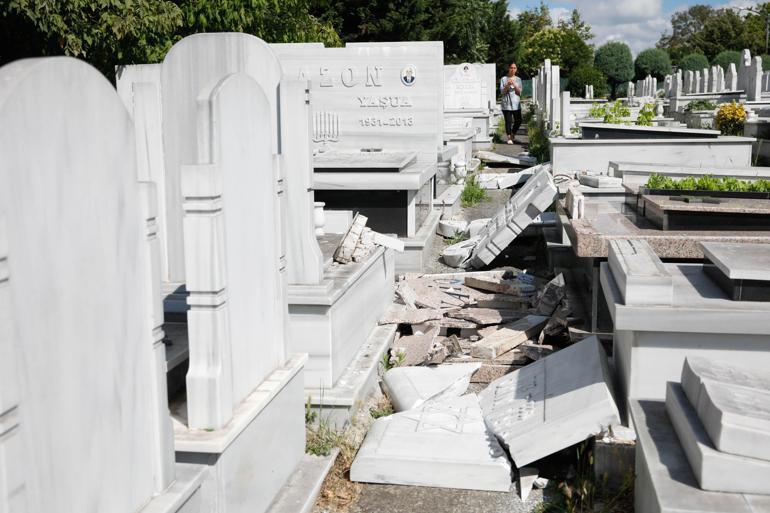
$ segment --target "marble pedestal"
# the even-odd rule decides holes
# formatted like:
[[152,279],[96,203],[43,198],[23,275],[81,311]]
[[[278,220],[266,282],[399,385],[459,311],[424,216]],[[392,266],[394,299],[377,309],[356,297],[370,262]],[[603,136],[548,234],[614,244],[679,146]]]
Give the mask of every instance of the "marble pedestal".
[[207,471],[201,485],[200,511],[218,513],[261,513],[267,511],[275,496],[294,471],[304,454],[305,444],[304,422],[297,422],[304,417],[304,398],[302,370],[306,356],[293,356],[284,366],[277,369],[243,401],[236,408],[232,419],[222,428],[215,430],[189,429],[186,424],[186,404],[171,404],[176,462],[203,465]]
[[[333,388],[347,366],[375,328],[379,319],[392,302],[395,277],[394,251],[379,247],[363,262],[334,266],[328,260],[324,270],[324,281],[318,285],[290,285],[288,294],[290,322],[289,329],[289,352],[308,353],[308,361],[305,368],[305,387],[314,389]],[[321,244],[324,255],[330,260],[329,250],[333,244]]]
[[684,360],[688,356],[701,356],[726,363],[766,369],[770,364],[770,325],[767,321],[770,303],[733,301],[703,272],[701,264],[662,264],[672,279],[672,299],[669,305],[629,305],[624,301],[617,282],[606,263],[600,264],[600,282],[614,325],[613,359],[616,370],[619,405],[622,409],[628,399],[649,399],[661,401],[665,398],[665,384],[669,381],[679,381]]
[[636,513],[770,513],[770,495],[755,495],[706,491],[700,489],[666,412],[665,405],[662,401],[644,401],[630,400],[630,417],[637,432],[636,479],[634,492]]
[[461,110],[444,110],[444,118],[471,118],[471,126],[475,133],[473,137],[471,146],[473,151],[482,150],[487,150],[491,149],[492,143],[492,139],[489,135],[490,129],[490,116],[488,110],[472,110],[465,109]]

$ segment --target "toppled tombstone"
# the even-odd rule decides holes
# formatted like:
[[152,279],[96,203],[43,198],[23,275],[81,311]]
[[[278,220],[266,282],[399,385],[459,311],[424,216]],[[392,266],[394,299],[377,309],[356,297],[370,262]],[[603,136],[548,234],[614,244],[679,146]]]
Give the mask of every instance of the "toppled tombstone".
[[549,319],[545,316],[529,315],[524,318],[505,325],[472,345],[471,356],[481,358],[495,358],[523,344],[533,337],[537,337],[540,331]]
[[620,422],[619,414],[610,390],[607,358],[597,338],[593,336],[506,375],[490,384],[479,396],[485,419],[490,428],[508,449],[513,460],[519,468],[602,432],[606,427]]
[[511,467],[504,451],[487,429],[476,394],[469,394],[461,397],[444,401],[427,403],[417,408],[377,419],[372,426],[354,460],[350,470],[350,480],[357,482],[410,485],[507,492],[511,488]]
[[[515,157],[503,155],[493,152],[484,150],[480,150],[475,153],[482,162],[518,165],[523,166],[533,166],[537,163],[536,159],[525,152],[520,153],[519,155]],[[529,170],[524,170],[525,172]]]
[[479,268],[490,264],[501,252],[505,250],[522,231],[540,214],[546,211],[559,195],[550,173],[550,165],[543,165],[529,179],[508,201],[504,206],[479,233],[480,240],[473,250],[469,264],[473,267]]
[[560,273],[545,286],[539,298],[536,308],[536,314],[549,316],[553,315],[556,309],[562,300],[566,295],[566,286],[563,274]]
[[333,257],[334,262],[342,264],[364,261],[371,253],[374,248],[378,245],[390,248],[400,252],[404,252],[404,243],[396,238],[387,236],[373,231],[369,228],[365,226],[367,221],[367,217],[357,213],[350,226],[335,250]]
[[383,386],[397,413],[418,407],[428,401],[444,400],[461,396],[467,391],[471,377],[480,367],[481,363],[463,363],[461,364],[450,364],[433,367],[398,367],[387,371],[383,377]]
[[541,214],[547,210],[558,196],[558,192],[550,174],[550,163],[533,168],[532,175],[527,181],[485,225],[476,234],[471,222],[468,227],[470,239],[444,249],[442,256],[445,263],[453,267],[463,268],[472,267],[483,267],[489,264],[504,250],[508,247],[519,234]]
[[605,175],[594,175],[582,174],[578,176],[579,184],[593,188],[613,188],[622,186],[622,178],[618,177],[612,177]]
[[481,218],[479,219],[473,220],[468,223],[468,229],[467,227],[468,235],[471,238],[476,237],[483,229],[490,220],[490,218]]

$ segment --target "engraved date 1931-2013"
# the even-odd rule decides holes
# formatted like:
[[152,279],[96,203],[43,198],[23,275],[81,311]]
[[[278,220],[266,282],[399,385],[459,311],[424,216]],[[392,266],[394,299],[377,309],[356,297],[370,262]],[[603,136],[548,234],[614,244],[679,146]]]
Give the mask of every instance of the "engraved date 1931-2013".
[[393,127],[412,126],[414,125],[414,116],[402,117],[394,116],[388,117],[367,116],[359,119],[359,123],[361,126],[368,127],[393,126]]

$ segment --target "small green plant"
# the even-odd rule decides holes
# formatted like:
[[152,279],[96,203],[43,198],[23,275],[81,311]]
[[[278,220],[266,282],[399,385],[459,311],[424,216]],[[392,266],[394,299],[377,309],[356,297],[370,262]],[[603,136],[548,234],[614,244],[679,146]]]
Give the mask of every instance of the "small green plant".
[[401,348],[393,350],[389,349],[384,352],[382,357],[380,361],[383,371],[387,371],[395,367],[401,366],[405,361],[406,355]]
[[340,447],[343,442],[343,437],[329,424],[328,420],[320,419],[316,425],[306,426],[306,453],[318,456],[328,456],[335,447]]
[[305,421],[306,425],[308,424],[312,424],[316,421],[317,417],[317,413],[312,410],[311,402],[311,398],[309,395],[305,406]]
[[645,187],[650,189],[671,190],[725,191],[736,192],[759,192],[766,193],[770,192],[770,180],[762,179],[752,181],[742,180],[732,177],[717,178],[710,175],[703,175],[697,178],[692,176],[683,178],[677,180],[654,173],[649,177]]
[[461,203],[462,207],[468,207],[479,203],[486,198],[486,191],[477,183],[474,175],[467,176],[464,188],[461,194]]
[[630,109],[620,100],[616,100],[615,102],[605,105],[605,112],[603,122],[606,123],[618,124],[624,122],[630,115]]
[[716,104],[708,100],[700,99],[689,102],[684,109],[685,112],[702,111],[712,111],[716,109]]
[[652,121],[655,115],[655,107],[656,107],[654,103],[646,103],[640,110],[636,122],[636,126],[652,126]]
[[395,412],[392,404],[387,397],[383,396],[378,402],[376,406],[369,408],[369,412],[371,416],[375,419],[391,415]]
[[457,233],[453,236],[444,240],[447,245],[452,245],[469,239],[469,235],[465,232],[460,232],[458,233]]
[[603,118],[605,113],[604,105],[597,103],[593,103],[590,109],[588,114],[590,118]]

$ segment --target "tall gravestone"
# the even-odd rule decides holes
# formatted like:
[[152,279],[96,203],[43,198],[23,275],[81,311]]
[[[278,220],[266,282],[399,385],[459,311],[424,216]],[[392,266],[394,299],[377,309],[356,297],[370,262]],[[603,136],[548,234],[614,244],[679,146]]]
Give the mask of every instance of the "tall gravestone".
[[762,83],[761,84],[762,76],[762,57],[756,56],[753,61],[748,73],[748,77],[746,95],[748,101],[758,101],[761,99]]
[[[196,133],[197,96],[203,84],[220,79],[228,73],[243,72],[253,77],[265,92],[271,107],[270,123],[275,134],[279,132],[278,108],[278,84],[281,78],[281,68],[267,44],[256,37],[238,33],[222,33],[218,34],[198,34],[184,38],[184,44],[175,44],[164,59],[161,74],[161,88],[163,111],[163,130],[166,183],[167,235],[169,280],[173,282],[183,282],[185,277],[182,226],[182,202],[180,178],[181,166],[195,162],[198,155],[199,142]],[[273,154],[280,153],[280,137],[272,137]],[[274,240],[264,242],[283,246],[282,240],[278,237]],[[195,55],[195,62],[191,61],[190,55]]]
[[749,86],[749,78],[750,70],[752,63],[751,54],[748,49],[743,49],[741,56],[740,67],[738,71],[738,89],[746,92]]
[[725,86],[728,91],[734,91],[738,89],[738,75],[736,69],[735,63],[730,63],[726,75],[726,82]]
[[0,420],[13,429],[0,438],[0,475],[4,475],[0,508],[7,512],[26,505],[27,511],[92,511],[137,512],[175,480],[165,383],[165,355],[153,282],[154,228],[152,207],[141,202],[153,200],[152,188],[142,188],[137,179],[133,124],[114,89],[95,68],[69,57],[17,61],[0,69],[0,216],[6,219],[0,230],[0,383]]

